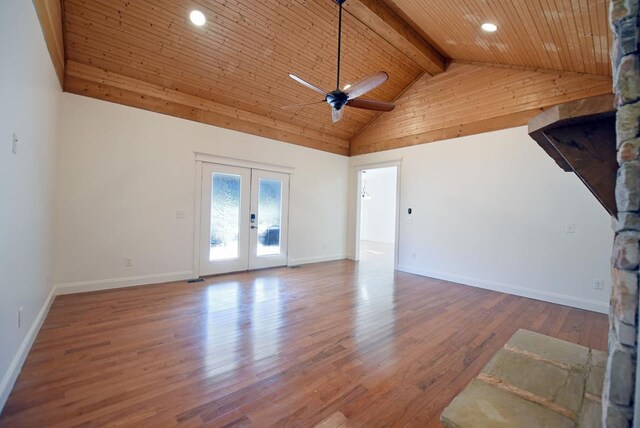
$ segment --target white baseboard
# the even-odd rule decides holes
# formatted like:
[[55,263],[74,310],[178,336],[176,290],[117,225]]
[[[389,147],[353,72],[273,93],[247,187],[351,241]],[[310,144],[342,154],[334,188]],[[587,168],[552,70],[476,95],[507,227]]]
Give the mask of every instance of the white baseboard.
[[338,255],[320,256],[311,257],[303,258],[289,258],[288,262],[288,266],[293,266],[307,264],[325,262],[329,261],[342,260],[348,257],[344,254],[336,254]]
[[135,286],[184,280],[193,278],[193,271],[181,271],[175,272],[135,276],[118,278],[77,282],[59,284],[55,285],[56,295],[61,295],[85,292],[96,291],[120,288]]
[[516,286],[493,282],[475,278],[471,278],[455,274],[433,271],[418,267],[400,264],[396,269],[405,272],[438,279],[445,280],[461,284],[505,293],[534,299],[601,313],[608,314],[609,310],[609,305],[608,303],[550,292],[537,290]]
[[33,322],[19,348],[9,366],[0,383],[0,411],[2,410],[12,390],[14,385],[33,343],[45,319],[51,305],[55,297],[55,287],[53,287],[50,292]]

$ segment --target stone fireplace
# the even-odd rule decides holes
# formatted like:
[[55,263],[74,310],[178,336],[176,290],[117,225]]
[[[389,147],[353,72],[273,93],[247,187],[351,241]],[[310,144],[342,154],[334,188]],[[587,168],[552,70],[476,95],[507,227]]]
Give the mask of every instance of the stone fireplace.
[[616,140],[618,168],[615,190],[615,195],[618,214],[615,222],[615,237],[612,260],[612,292],[610,310],[609,350],[603,394],[603,422],[606,427],[639,426],[638,404],[634,397],[639,386],[637,381],[638,329],[638,278],[640,259],[640,78],[640,59],[638,49],[638,0],[612,0],[610,4],[610,19],[613,36],[613,44],[611,54],[616,113]]
[[[640,427],[640,370],[638,354],[639,332],[640,214],[640,41],[639,0],[610,0],[609,13],[613,39],[611,50],[613,94],[565,103],[547,110],[529,122],[529,134],[566,172],[574,172],[612,216],[615,234],[612,257],[612,291],[609,310],[609,339],[607,356],[570,343],[520,330],[492,360],[481,373],[446,409],[440,420],[448,427],[478,426],[478,421],[483,421],[484,426],[493,426],[504,418],[515,426],[568,426],[617,428]],[[552,386],[553,381],[563,376],[544,374],[546,370],[558,370],[559,366],[581,380],[571,392]],[[533,377],[519,374],[535,372],[536,366],[540,373]]]

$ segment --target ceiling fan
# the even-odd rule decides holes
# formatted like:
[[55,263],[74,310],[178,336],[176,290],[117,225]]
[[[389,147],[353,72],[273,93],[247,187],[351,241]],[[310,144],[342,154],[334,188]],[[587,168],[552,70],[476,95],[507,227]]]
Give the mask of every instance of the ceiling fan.
[[285,106],[282,108],[291,109],[326,102],[332,107],[332,118],[334,123],[343,118],[345,106],[369,110],[382,111],[392,111],[395,106],[393,103],[366,99],[360,99],[359,97],[374,89],[383,83],[388,79],[388,74],[383,71],[378,72],[359,81],[351,85],[347,85],[342,91],[340,88],[340,67],[341,45],[341,34],[343,3],[347,0],[334,0],[339,6],[338,39],[337,73],[336,84],[336,89],[330,92],[325,91],[307,82],[294,74],[289,73],[290,77],[299,83],[316,92],[324,96],[324,100],[300,104]]

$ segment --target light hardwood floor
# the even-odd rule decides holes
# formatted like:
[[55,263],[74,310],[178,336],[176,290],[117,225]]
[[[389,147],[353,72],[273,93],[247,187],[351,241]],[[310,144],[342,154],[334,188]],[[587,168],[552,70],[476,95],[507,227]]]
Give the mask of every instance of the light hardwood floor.
[[370,264],[341,261],[213,277],[200,284],[172,283],[57,297],[0,417],[0,426],[184,426],[311,426],[340,411],[352,426],[439,426],[438,418],[443,408],[471,380],[518,328],[525,328],[598,349],[606,349],[607,319],[604,315],[379,268]]

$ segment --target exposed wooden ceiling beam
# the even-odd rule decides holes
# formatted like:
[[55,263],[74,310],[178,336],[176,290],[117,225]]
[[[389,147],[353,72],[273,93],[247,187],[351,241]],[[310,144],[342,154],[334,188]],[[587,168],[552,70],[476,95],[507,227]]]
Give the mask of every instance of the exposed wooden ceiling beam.
[[172,116],[233,130],[347,156],[349,149],[349,141],[322,132],[283,121],[272,119],[253,113],[156,85],[91,66],[68,60],[67,64],[64,89],[68,92],[126,105]]
[[543,110],[560,103],[611,93],[611,80],[609,76],[591,75],[572,72],[528,70],[521,67],[511,68],[489,65],[481,65],[452,62],[446,73],[434,77],[424,76],[416,81],[396,102],[396,110],[381,115],[351,140],[350,155],[357,155],[397,148],[523,125]]
[[352,15],[420,66],[427,74],[434,75],[444,72],[446,68],[446,59],[416,31],[399,16],[383,0],[348,0],[344,6],[346,11]]
[[351,141],[350,156],[355,156],[423,144],[471,135],[501,130],[518,126],[526,125],[528,121],[542,112],[544,108],[534,108],[528,110],[491,117],[487,119],[479,120],[464,121],[456,125],[451,125],[422,132],[417,134],[407,133],[401,136],[386,140],[377,141],[370,144],[363,143],[360,139]]

